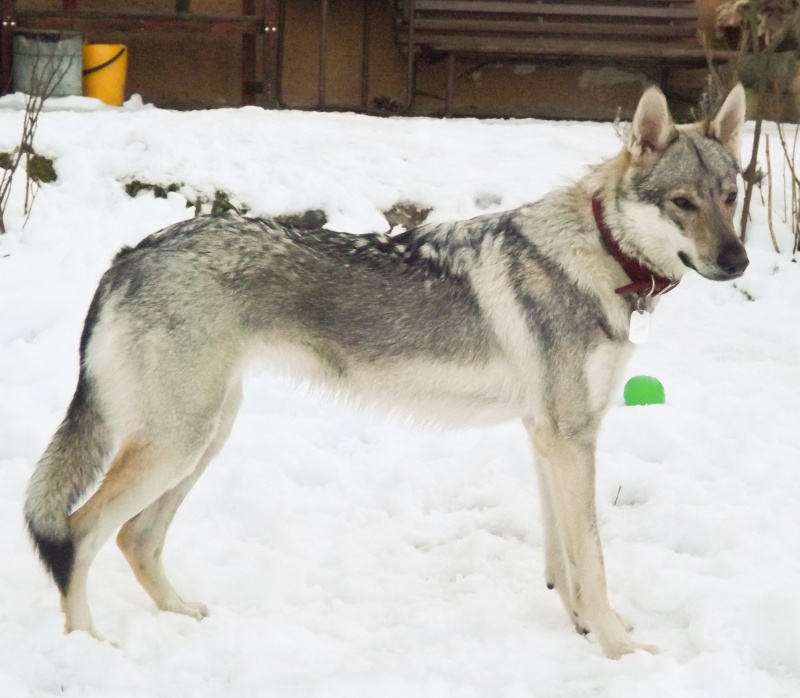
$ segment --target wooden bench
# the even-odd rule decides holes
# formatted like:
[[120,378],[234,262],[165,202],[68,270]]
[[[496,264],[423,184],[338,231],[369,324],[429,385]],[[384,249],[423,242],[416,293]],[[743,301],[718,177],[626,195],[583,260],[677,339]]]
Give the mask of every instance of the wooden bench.
[[[195,13],[190,10],[190,0],[175,0],[173,12],[148,13],[121,10],[109,11],[85,10],[79,7],[78,0],[62,0],[60,10],[18,9],[14,0],[0,0],[2,23],[0,27],[0,88],[4,92],[10,89],[13,33],[18,30],[50,30],[92,32],[128,32],[205,34],[221,36],[242,36],[242,103],[251,104],[259,100],[263,106],[277,106],[279,89],[277,74],[277,33],[279,21],[278,0],[242,0],[242,13],[235,15],[212,15]],[[260,72],[261,80],[256,80]],[[260,71],[258,60],[260,54]]]
[[[451,114],[455,75],[455,58],[481,56],[491,60],[520,61],[551,58],[601,60],[611,63],[630,62],[646,62],[665,66],[669,64],[706,65],[707,54],[699,35],[696,0],[528,0],[396,0],[397,9],[395,26],[397,42],[407,51],[407,97],[409,110],[413,110],[416,87],[416,71],[419,57],[446,57],[448,61],[447,80],[445,92],[445,114]],[[732,50],[712,53],[714,59],[730,59],[736,54]]]

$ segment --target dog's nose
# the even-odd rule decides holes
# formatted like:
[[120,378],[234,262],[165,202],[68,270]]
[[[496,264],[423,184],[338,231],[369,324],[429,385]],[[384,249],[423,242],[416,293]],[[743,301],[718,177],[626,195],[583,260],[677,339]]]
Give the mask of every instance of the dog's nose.
[[749,260],[745,248],[739,241],[724,244],[717,258],[717,266],[727,274],[733,277],[737,277],[743,274],[749,263]]

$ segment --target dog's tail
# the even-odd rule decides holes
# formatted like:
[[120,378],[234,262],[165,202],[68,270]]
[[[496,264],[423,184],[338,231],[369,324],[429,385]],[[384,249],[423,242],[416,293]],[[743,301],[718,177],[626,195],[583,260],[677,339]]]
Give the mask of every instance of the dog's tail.
[[97,407],[90,381],[82,369],[78,385],[65,417],[37,465],[28,485],[25,514],[28,529],[44,565],[53,577],[62,595],[67,592],[73,567],[75,551],[68,520],[72,508],[82,495],[94,484],[106,461],[110,450],[110,436]]
[[86,349],[101,304],[101,295],[98,291],[89,310],[81,339],[81,367],[77,388],[63,420],[37,465],[28,485],[24,512],[28,529],[39,555],[63,595],[68,589],[74,562],[75,550],[68,519],[74,505],[96,482],[106,463],[113,444],[111,433],[99,409],[96,388],[84,365]]

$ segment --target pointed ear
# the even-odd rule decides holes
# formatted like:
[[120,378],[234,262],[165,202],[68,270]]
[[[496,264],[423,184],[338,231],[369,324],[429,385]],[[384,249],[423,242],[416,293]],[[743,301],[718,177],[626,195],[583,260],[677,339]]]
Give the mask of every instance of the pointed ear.
[[656,86],[647,89],[642,96],[636,110],[631,126],[627,147],[631,154],[637,157],[652,151],[658,152],[663,150],[672,140],[676,131],[664,95]]
[[741,83],[737,83],[727,97],[708,127],[707,135],[721,143],[735,159],[736,163],[740,165],[741,147],[741,133],[745,118],[746,106],[745,92]]

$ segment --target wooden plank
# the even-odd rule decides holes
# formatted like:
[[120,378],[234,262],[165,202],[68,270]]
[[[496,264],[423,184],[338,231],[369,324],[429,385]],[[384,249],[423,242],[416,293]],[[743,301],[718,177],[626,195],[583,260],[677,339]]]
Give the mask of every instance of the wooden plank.
[[[466,8],[502,8],[506,11],[511,8],[535,4],[539,5],[568,4],[585,7],[591,7],[603,5],[610,6],[625,6],[640,7],[644,5],[660,5],[665,6],[696,5],[696,0],[558,0],[417,0],[418,7],[423,8],[435,7],[440,8],[455,7],[459,9]],[[402,4],[406,6],[410,5],[410,0],[403,0]]]
[[280,82],[281,70],[281,54],[280,45],[283,40],[283,28],[282,3],[277,0],[259,0],[257,10],[263,13],[264,31],[261,60],[262,79],[263,81],[262,106],[266,108],[274,108],[281,106],[281,86]]
[[10,90],[12,86],[13,39],[13,34],[16,28],[15,23],[13,0],[0,0],[0,94],[4,94]]
[[[629,11],[639,12],[646,7],[667,9],[688,12],[697,17],[696,0],[614,0],[596,0],[590,3],[565,0],[539,0],[535,2],[513,2],[506,0],[416,0],[415,6],[423,14],[432,13],[472,15],[479,14],[493,15],[502,14],[519,14],[523,13],[536,14],[544,8],[559,5],[573,7],[576,14],[599,7],[612,8],[625,8]],[[408,21],[410,13],[411,0],[401,0],[397,8],[404,21]]]
[[[449,32],[471,34],[503,34],[512,35],[563,34],[655,37],[694,37],[696,33],[695,25],[677,24],[665,24],[645,25],[639,24],[576,22],[542,22],[503,20],[438,19],[417,19],[414,24],[416,32],[423,36],[425,32],[440,33]],[[418,37],[416,43],[424,43],[424,38]]]
[[[678,7],[683,6],[696,6],[696,0],[593,0],[589,3],[585,0],[536,0],[536,2],[528,0],[417,0],[416,4],[418,9],[427,10],[433,9],[445,11],[452,10],[464,11],[507,12],[512,13],[521,7],[534,5],[543,6],[557,4],[568,4],[580,7],[613,6],[641,7],[646,6]],[[403,10],[409,7],[411,0],[403,0],[400,4]]]
[[[466,36],[454,37],[447,34],[439,37],[431,36],[426,44],[437,51],[465,54],[476,53],[512,57],[537,56],[553,56],[608,58],[637,58],[658,60],[671,59],[687,59],[700,60],[705,58],[705,49],[697,43],[652,42],[631,42],[570,39],[566,40],[535,38],[498,38],[474,36]],[[714,51],[713,56],[720,58],[732,58],[737,55],[736,51]]]
[[[586,9],[600,7],[641,9],[645,7],[653,7],[685,9],[689,7],[696,7],[696,0],[594,0],[590,2],[574,0],[541,0],[531,1],[521,0],[417,0],[416,5],[418,9],[423,11],[507,13],[512,14],[526,10],[560,5]],[[403,5],[408,6],[411,0],[404,0]]]
[[130,31],[203,33],[224,34],[260,34],[263,30],[261,17],[252,16],[221,16],[199,15],[186,16],[155,14],[119,15],[81,11],[67,14],[61,14],[33,11],[17,12],[17,29],[64,30],[86,31],[90,30],[105,31]]
[[512,2],[480,3],[480,10],[477,3],[466,0],[416,0],[416,13],[429,12],[438,12],[444,14],[498,14],[544,16],[554,15],[565,16],[670,19],[697,19],[697,8],[693,5],[671,6],[649,6],[645,7],[621,4],[611,5],[591,4],[572,5],[563,3],[524,3]]
[[362,66],[361,89],[361,107],[366,111],[369,106],[369,66],[371,35],[370,17],[369,12],[370,4],[370,0],[363,0],[362,13]]
[[326,104],[326,71],[328,15],[328,0],[320,0],[320,27],[318,52],[318,77],[317,104],[318,108],[324,108]]
[[[254,104],[256,101],[256,94],[263,90],[263,83],[259,85],[256,81],[256,38],[252,34],[242,35],[242,45],[241,49],[242,63],[242,100],[243,104]],[[251,14],[254,12],[254,0],[243,0],[242,5],[244,13]],[[184,3],[185,7],[184,12],[189,13],[189,4],[188,0]],[[176,7],[179,12],[181,11]]]

